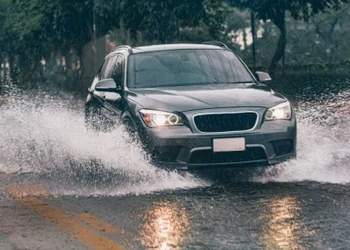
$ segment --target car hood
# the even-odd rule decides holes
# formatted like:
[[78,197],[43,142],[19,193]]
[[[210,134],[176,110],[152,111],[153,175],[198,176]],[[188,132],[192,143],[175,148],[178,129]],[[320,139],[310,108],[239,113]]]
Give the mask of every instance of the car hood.
[[144,108],[167,111],[179,111],[181,112],[193,110],[234,107],[262,107],[269,108],[286,100],[283,96],[271,90],[268,86],[261,84],[238,84],[232,85],[226,84],[218,85],[190,86],[182,87],[160,88],[136,89],[129,90],[129,98]]

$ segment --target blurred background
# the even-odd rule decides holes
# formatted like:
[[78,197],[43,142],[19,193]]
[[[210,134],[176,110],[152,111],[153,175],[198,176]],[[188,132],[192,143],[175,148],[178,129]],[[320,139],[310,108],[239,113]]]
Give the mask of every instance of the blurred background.
[[154,44],[187,42],[200,43],[206,41],[215,40],[224,42],[254,70],[268,71],[275,78],[275,84],[287,93],[308,84],[308,77],[348,77],[350,66],[350,51],[348,43],[350,39],[350,5],[347,0],[264,0],[146,0],[77,0],[73,1],[59,0],[0,0],[0,91],[4,92],[13,85],[35,88],[40,86],[53,87],[74,92],[83,95],[93,79],[94,74],[100,66],[105,56],[114,48],[122,44],[137,46]]

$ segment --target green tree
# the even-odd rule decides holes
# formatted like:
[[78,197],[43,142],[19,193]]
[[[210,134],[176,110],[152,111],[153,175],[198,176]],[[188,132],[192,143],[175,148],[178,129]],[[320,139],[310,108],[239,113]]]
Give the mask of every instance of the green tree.
[[274,75],[276,71],[278,63],[284,57],[287,41],[286,14],[288,11],[294,19],[308,20],[313,15],[324,12],[332,8],[338,9],[344,2],[348,2],[348,0],[263,0],[233,0],[233,5],[242,8],[248,8],[256,13],[257,17],[265,21],[270,20],[277,26],[280,32],[280,36],[278,42],[277,47],[271,61],[269,69],[270,74]]
[[[341,10],[326,15],[324,14],[311,19],[311,23],[313,24],[314,33],[317,37],[319,41],[320,46],[318,47],[323,47],[321,54],[325,54],[326,52],[325,61],[330,63],[334,63],[340,56],[346,54],[347,49],[344,46],[344,50],[340,51],[338,49],[341,41],[347,41],[346,36],[349,30],[347,29],[343,30],[348,23],[348,19],[350,14],[350,5],[346,5]],[[339,35],[342,35],[341,39],[339,39]]]
[[[119,25],[119,22],[112,16],[116,14],[118,0],[110,1],[107,9],[103,0],[77,0],[73,1],[57,0],[22,0],[12,1],[8,0],[7,12],[12,14],[6,15],[3,23],[5,35],[0,35],[0,37],[8,37],[7,42],[9,53],[9,57],[13,70],[15,61],[17,61],[17,65],[20,69],[27,77],[38,68],[39,63],[42,58],[48,59],[53,52],[58,51],[66,55],[73,49],[80,55],[82,47],[96,36],[104,35],[110,29]],[[93,28],[94,20],[96,20],[97,32]]]
[[[7,9],[9,5],[9,1],[7,0],[0,0],[0,49],[0,67],[2,62],[3,63],[4,56],[7,49],[6,47],[7,47],[6,45],[8,41],[8,39],[6,39],[6,36],[4,26],[7,15]],[[1,66],[0,69],[1,71]]]
[[138,1],[134,0],[121,0],[120,8],[122,9],[122,22],[131,32],[135,37],[138,32],[142,32],[143,36],[149,41],[154,42],[159,42],[163,43],[181,40],[181,30],[188,28],[195,28],[200,26],[207,27],[211,37],[219,37],[224,28],[223,26],[227,13],[227,6],[226,2],[217,0],[195,0],[191,1],[183,0],[161,0],[157,1],[151,0]]
[[[188,28],[204,27],[212,38],[219,38],[223,30],[227,11],[227,2],[219,0],[196,0],[192,1],[182,0],[162,0],[158,1],[150,0],[137,1],[133,0],[113,0],[109,1],[99,0],[77,0],[73,1],[59,0],[0,0],[9,4],[3,12],[10,13],[0,17],[3,21],[0,25],[3,26],[4,34],[0,33],[1,42],[6,36],[9,55],[13,70],[15,61],[23,74],[29,75],[38,69],[42,58],[49,59],[53,52],[59,52],[66,56],[73,49],[79,56],[84,45],[107,33],[111,30],[122,25],[133,35],[142,32],[147,41],[170,42],[182,40],[181,31]],[[1,3],[0,12],[5,5]]]

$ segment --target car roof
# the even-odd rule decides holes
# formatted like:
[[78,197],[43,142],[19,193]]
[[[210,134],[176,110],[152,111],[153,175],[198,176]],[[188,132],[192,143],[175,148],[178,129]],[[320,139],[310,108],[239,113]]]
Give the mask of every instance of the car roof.
[[126,50],[131,54],[144,53],[149,52],[160,51],[181,50],[198,49],[225,50],[225,48],[216,45],[200,44],[178,43],[180,44],[165,44],[157,45],[141,46],[132,48],[132,47],[125,45],[120,46],[116,48],[116,49],[106,56],[106,58],[107,58],[116,53],[121,51]]
[[149,52],[158,51],[177,50],[196,49],[216,49],[223,50],[223,48],[215,45],[199,44],[188,44],[185,43],[181,44],[168,44],[156,45],[144,46],[136,47],[132,48],[133,53],[138,53]]

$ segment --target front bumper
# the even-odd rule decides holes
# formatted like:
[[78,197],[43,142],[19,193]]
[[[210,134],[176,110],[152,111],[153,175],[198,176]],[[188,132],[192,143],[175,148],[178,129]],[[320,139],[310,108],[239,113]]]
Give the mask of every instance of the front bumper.
[[[180,126],[152,128],[148,127],[139,119],[143,141],[146,144],[147,148],[161,166],[179,169],[195,169],[210,168],[259,166],[274,165],[296,156],[296,140],[297,128],[295,115],[293,114],[291,120],[267,121],[263,119],[266,109],[256,108],[252,108],[247,111],[252,111],[259,113],[259,117],[257,125],[253,130],[244,132],[210,133],[201,133],[194,125],[192,117],[199,113],[205,113],[206,110],[187,112],[185,114],[188,119],[188,126]],[[226,138],[238,138],[244,136],[246,143],[246,152],[213,153],[212,147],[213,139]],[[232,109],[222,109],[214,111],[221,112],[232,111]],[[248,109],[235,109],[235,111],[246,111]]]

